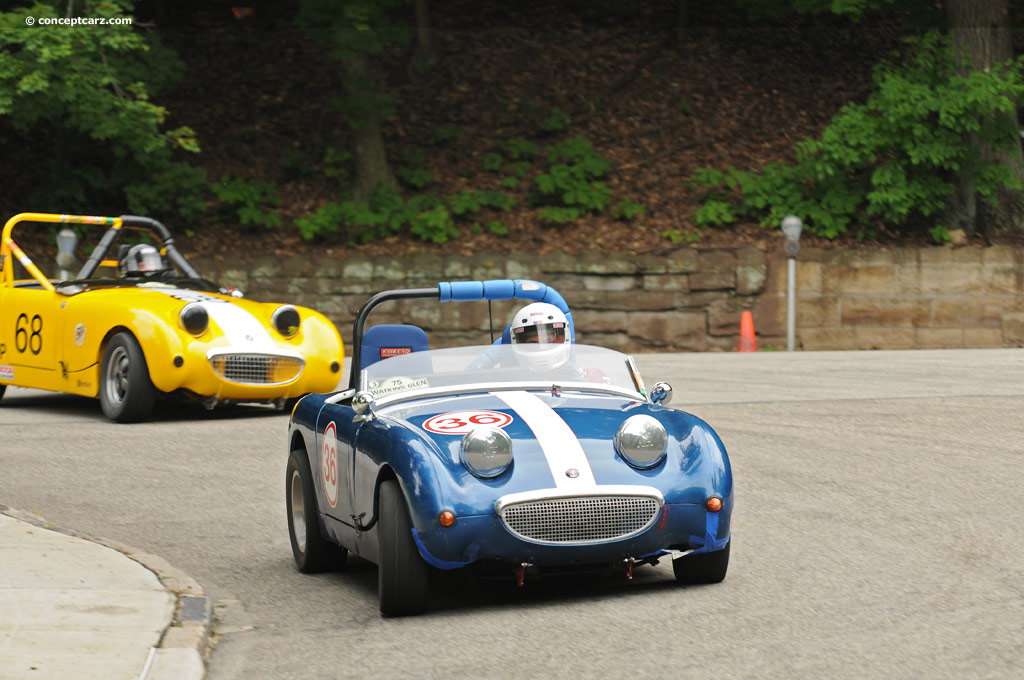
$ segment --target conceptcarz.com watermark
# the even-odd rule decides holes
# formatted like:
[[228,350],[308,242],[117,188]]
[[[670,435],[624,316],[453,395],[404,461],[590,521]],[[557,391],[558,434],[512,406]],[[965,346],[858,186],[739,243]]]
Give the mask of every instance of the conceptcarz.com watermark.
[[129,17],[112,17],[108,18],[100,17],[40,17],[26,16],[25,21],[26,25],[31,26],[35,25],[46,26],[58,25],[63,26],[92,25],[127,25],[129,26],[133,24],[133,18]]

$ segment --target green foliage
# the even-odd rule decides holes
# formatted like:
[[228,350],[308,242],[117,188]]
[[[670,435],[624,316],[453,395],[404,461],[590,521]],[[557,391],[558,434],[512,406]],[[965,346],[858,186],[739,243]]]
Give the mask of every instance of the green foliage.
[[613,208],[613,216],[618,220],[627,221],[631,221],[645,213],[644,207],[640,204],[635,202],[630,199],[624,199],[617,202]]
[[952,241],[952,237],[948,229],[945,226],[937,225],[929,229],[929,233],[932,237],[935,243],[941,245]]
[[498,141],[497,146],[510,159],[518,161],[521,160],[531,160],[537,158],[541,153],[541,149],[538,144],[519,137]]
[[238,220],[243,231],[251,231],[257,227],[273,228],[281,225],[281,215],[277,212],[268,207],[280,202],[276,190],[271,184],[261,180],[248,181],[241,179],[233,179],[223,176],[220,183],[211,184],[210,189]]
[[669,240],[673,245],[690,244],[700,241],[703,235],[703,230],[699,229],[691,231],[690,230],[670,229],[662,232],[661,236]]
[[403,183],[416,189],[421,189],[435,181],[434,176],[428,171],[422,167],[426,160],[425,154],[419,149],[405,150],[403,153],[407,166],[400,169],[399,173],[399,177]]
[[326,147],[324,154],[323,161],[325,175],[336,179],[343,185],[347,183],[351,175],[349,165],[352,160],[352,154],[347,151],[338,149],[334,147]]
[[459,127],[452,125],[441,125],[435,129],[434,133],[427,140],[427,145],[435,146],[459,139],[463,133]]
[[547,147],[549,170],[534,176],[534,191],[532,199],[535,204],[544,206],[539,216],[546,221],[561,223],[573,221],[587,212],[599,212],[607,206],[611,198],[612,190],[603,182],[599,181],[611,167],[611,162],[597,154],[589,140],[579,135],[571,139],[560,142]]
[[563,132],[569,129],[571,118],[569,114],[560,110],[559,108],[553,107],[548,115],[542,118],[539,122],[539,127],[542,132],[548,133]]
[[[382,188],[374,192],[368,201],[358,202],[347,199],[339,203],[328,203],[312,215],[296,220],[296,226],[304,239],[327,238],[346,241],[351,245],[373,241],[397,234],[402,229],[407,227],[410,233],[423,241],[441,244],[448,242],[458,235],[455,218],[475,214],[486,208],[507,211],[516,203],[514,198],[500,192],[483,190],[464,190],[443,198],[430,194],[421,194],[405,199],[393,189]],[[500,234],[504,228],[499,222],[491,222],[489,227],[492,233]]]
[[935,32],[914,41],[902,67],[885,61],[875,69],[875,90],[866,103],[845,105],[818,139],[806,139],[796,146],[794,164],[770,164],[760,173],[729,169],[725,172],[707,169],[694,174],[692,184],[709,190],[695,220],[698,226],[727,224],[744,215],[769,226],[777,226],[786,214],[800,215],[810,232],[830,238],[853,231],[859,238],[871,237],[877,224],[896,226],[941,212],[954,192],[957,177],[972,178],[981,197],[990,197],[1000,188],[1019,189],[1008,168],[995,162],[984,162],[977,149],[968,142],[968,134],[993,148],[1009,149],[1016,136],[1016,109],[1024,100],[1024,79],[1019,58],[1001,67],[964,76],[957,75],[949,42]]
[[498,172],[501,168],[503,164],[503,158],[500,153],[491,152],[484,155],[482,163],[484,170],[491,172]]
[[[25,19],[61,18],[68,10],[67,3],[37,1],[29,6],[0,13],[0,116],[6,116],[17,131],[45,130],[52,148],[39,150],[39,157],[50,159],[46,180],[40,188],[41,205],[53,205],[58,198],[65,201],[60,210],[88,210],[99,201],[121,203],[134,213],[158,213],[174,210],[189,218],[201,210],[202,171],[177,162],[174,151],[199,152],[199,146],[191,128],[162,129],[169,113],[149,99],[152,93],[177,81],[185,68],[173,52],[162,47],[157,39],[124,25],[28,26]],[[107,0],[77,4],[74,12],[85,19],[132,16],[133,0]]]

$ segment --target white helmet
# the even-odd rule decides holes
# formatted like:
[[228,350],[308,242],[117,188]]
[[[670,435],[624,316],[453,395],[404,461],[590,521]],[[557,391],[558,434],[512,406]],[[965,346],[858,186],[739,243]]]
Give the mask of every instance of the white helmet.
[[532,303],[520,309],[514,314],[510,327],[510,337],[515,351],[530,369],[540,371],[557,369],[569,360],[571,349],[571,339],[568,321],[564,313],[554,305],[547,303]]

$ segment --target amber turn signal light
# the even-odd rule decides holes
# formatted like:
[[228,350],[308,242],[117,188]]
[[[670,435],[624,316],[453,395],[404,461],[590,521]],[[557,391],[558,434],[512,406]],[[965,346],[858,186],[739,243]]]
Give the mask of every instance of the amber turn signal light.
[[441,526],[446,527],[452,526],[455,522],[455,516],[453,511],[447,510],[443,510],[439,515],[438,520]]
[[711,512],[717,512],[721,510],[723,505],[721,498],[717,497],[710,497],[705,503],[706,509]]

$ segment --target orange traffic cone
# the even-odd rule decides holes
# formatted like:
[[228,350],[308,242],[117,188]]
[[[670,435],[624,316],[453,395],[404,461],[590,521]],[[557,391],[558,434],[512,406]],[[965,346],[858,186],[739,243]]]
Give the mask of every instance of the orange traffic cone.
[[757,352],[757,347],[752,312],[748,310],[743,312],[741,317],[740,332],[738,347],[738,352]]

